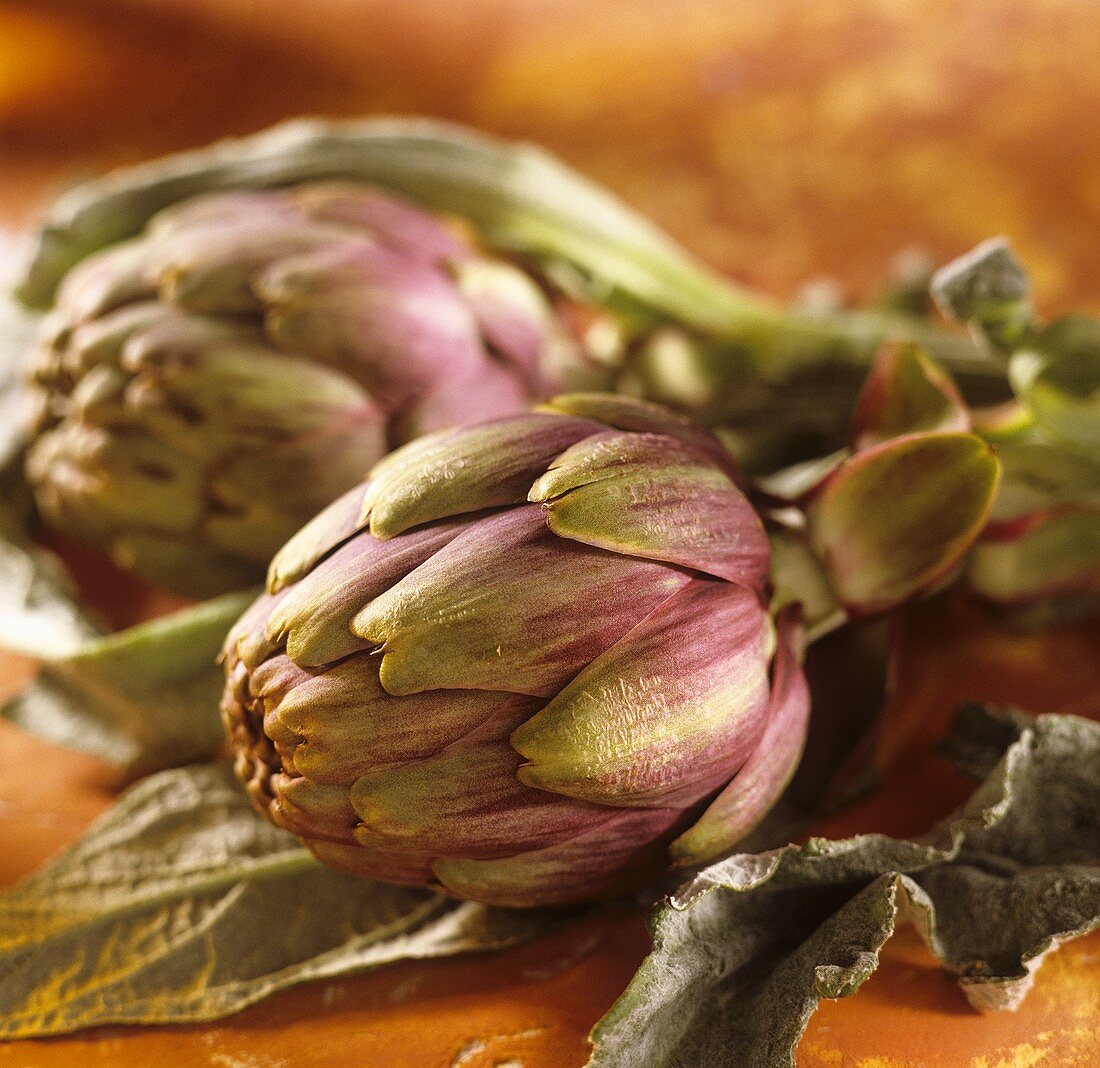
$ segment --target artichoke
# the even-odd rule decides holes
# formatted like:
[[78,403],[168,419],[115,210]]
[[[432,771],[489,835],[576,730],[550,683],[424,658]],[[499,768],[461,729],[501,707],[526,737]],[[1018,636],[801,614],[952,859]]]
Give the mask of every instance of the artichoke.
[[255,580],[280,545],[318,511],[355,483],[389,449],[423,432],[521,411],[542,391],[540,378],[560,335],[549,301],[521,270],[479,251],[458,229],[398,196],[361,183],[307,182],[284,189],[216,192],[189,197],[156,213],[139,235],[86,257],[65,274],[29,369],[35,414],[25,471],[43,517],[63,530],[104,546],[121,563],[182,592],[207,595]]
[[[365,484],[346,494],[293,537],[271,563],[268,588],[233,628],[224,648],[227,676],[222,708],[242,782],[259,811],[302,838],[323,863],[376,880],[438,886],[454,895],[507,906],[547,905],[605,897],[637,887],[669,866],[704,862],[737,843],[769,808],[793,772],[805,734],[809,695],[801,672],[799,611],[793,604],[771,612],[768,534],[734,464],[713,436],[661,407],[621,398],[574,393],[529,414],[421,438],[380,461]],[[878,611],[943,577],[982,526],[996,479],[996,460],[971,434],[935,432],[879,444],[840,466],[808,515],[824,578],[846,604]],[[918,509],[890,505],[886,494],[915,480]]]
[[[531,146],[505,144],[440,122],[383,119],[354,122],[301,121],[108,175],[64,195],[48,213],[15,294],[26,307],[49,313],[29,371],[34,413],[25,470],[44,519],[67,532],[100,544],[124,565],[184,593],[204,595],[251,583],[288,536],[359,479],[386,451],[420,433],[524,410],[533,399],[559,390],[602,387],[605,361],[621,350],[627,322],[642,331],[667,320],[708,330],[772,315],[765,303],[741,294],[691,261],[673,242],[610,196]],[[602,339],[596,349],[573,341],[581,333]]]

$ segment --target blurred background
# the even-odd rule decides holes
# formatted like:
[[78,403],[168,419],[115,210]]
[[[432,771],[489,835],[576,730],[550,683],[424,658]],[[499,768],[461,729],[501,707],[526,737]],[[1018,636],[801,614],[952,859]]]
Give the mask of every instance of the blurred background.
[[941,262],[993,233],[1008,233],[1030,264],[1045,311],[1099,305],[1100,268],[1095,250],[1100,210],[1100,12],[1093,0],[605,0],[65,0],[0,0],[0,221],[29,219],[48,194],[110,165],[253,130],[295,113],[432,113],[541,142],[666,226],[698,254],[746,282],[788,296],[813,278],[832,277],[850,298],[877,289],[897,252],[916,246]]

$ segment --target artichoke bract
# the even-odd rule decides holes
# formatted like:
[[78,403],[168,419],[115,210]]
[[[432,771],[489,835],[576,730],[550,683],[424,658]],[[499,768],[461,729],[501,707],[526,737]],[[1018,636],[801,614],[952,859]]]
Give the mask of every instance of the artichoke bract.
[[226,642],[227,680],[222,712],[235,748],[238,773],[258,809],[302,838],[322,862],[383,881],[437,885],[455,895],[508,906],[548,905],[604,897],[636,887],[670,864],[701,861],[741,837],[770,806],[792,772],[801,748],[809,699],[797,657],[798,629],[793,614],[769,617],[766,594],[769,547],[764,528],[726,454],[710,435],[660,408],[619,398],[573,394],[538,412],[421,438],[381,461],[366,484],[348,493],[293,537],[272,562],[268,590],[241,619]]
[[561,335],[548,299],[523,271],[482,252],[454,225],[389,192],[363,184],[321,180],[274,190],[248,189],[198,194],[155,213],[137,236],[87,255],[63,276],[29,371],[35,411],[25,470],[42,514],[58,528],[106,547],[121,563],[183,593],[208,594],[254,582],[282,542],[354,483],[388,450],[424,432],[521,411],[542,392],[542,370]]

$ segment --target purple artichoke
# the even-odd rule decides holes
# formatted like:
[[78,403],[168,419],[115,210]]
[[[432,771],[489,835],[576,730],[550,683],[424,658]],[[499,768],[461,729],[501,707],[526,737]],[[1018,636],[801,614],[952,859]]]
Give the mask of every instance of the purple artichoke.
[[319,182],[282,189],[217,192],[184,199],[154,215],[140,235],[87,256],[64,276],[30,371],[36,412],[26,471],[43,515],[60,528],[105,546],[119,561],[185,593],[209,593],[251,582],[294,531],[353,484],[389,449],[424,432],[521,411],[540,393],[542,367],[559,334],[550,304],[530,278],[502,260],[487,258],[454,226],[393,195],[362,184]]
[[[259,811],[296,834],[330,866],[384,881],[434,885],[460,897],[509,906],[549,905],[605,897],[639,887],[668,868],[704,863],[731,849],[768,811],[794,771],[805,737],[810,695],[801,671],[802,617],[818,635],[849,618],[885,611],[951,578],[982,529],[998,485],[999,465],[989,446],[967,431],[942,429],[917,373],[919,405],[900,404],[914,384],[905,354],[885,358],[859,417],[861,448],[746,495],[736,464],[709,433],[658,406],[597,393],[561,396],[540,411],[476,427],[443,431],[406,445],[377,464],[368,479],[306,525],[273,559],[266,592],[235,625],[224,647],[227,677],[222,706],[242,781]],[[906,411],[932,429],[910,430]],[[767,508],[768,532],[755,505]]]
[[225,648],[228,681],[222,705],[242,780],[258,809],[301,838],[326,864],[378,880],[439,886],[453,895],[509,906],[547,905],[604,897],[636,887],[671,864],[694,864],[730,847],[765,813],[792,773],[804,735],[809,698],[799,665],[797,616],[785,612],[774,625],[767,608],[768,540],[761,520],[738,483],[738,473],[713,437],[660,408],[617,398],[573,394],[544,410],[473,428],[442,432],[409,444],[377,465],[367,483],[346,494],[291,539],[271,564],[268,590],[233,628]]

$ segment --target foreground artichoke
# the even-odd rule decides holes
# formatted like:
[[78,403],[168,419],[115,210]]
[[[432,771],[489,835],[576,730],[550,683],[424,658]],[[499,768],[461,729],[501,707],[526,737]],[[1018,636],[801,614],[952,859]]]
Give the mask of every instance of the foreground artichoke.
[[[562,397],[542,411],[419,439],[380,462],[365,485],[348,493],[293,537],[272,562],[268,588],[227,637],[223,715],[236,752],[238,772],[256,806],[332,866],[379,880],[438,885],[454,895],[515,907],[600,898],[638,886],[671,864],[696,864],[730,848],[767,812],[793,771],[804,737],[809,697],[799,664],[798,610],[769,611],[769,537],[728,456],[709,434],[656,405],[591,394]],[[943,577],[982,526],[996,478],[996,461],[971,434],[936,432],[878,445],[841,466],[811,512],[813,541],[837,595],[876,611]],[[890,486],[916,479],[920,513],[887,499]],[[860,521],[869,505],[885,513]]]
[[43,516],[63,530],[105,546],[120,562],[185,593],[208,594],[252,582],[289,535],[359,479],[387,450],[423,432],[523,410],[541,391],[540,374],[558,334],[548,301],[524,272],[481,253],[455,229],[403,199],[363,184],[308,182],[285,189],[220,192],[190,197],[155,214],[139,235],[86,257],[65,275],[30,368],[35,414],[25,470]]

